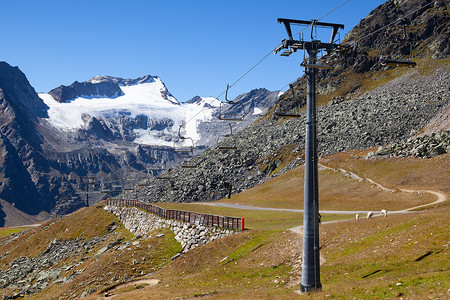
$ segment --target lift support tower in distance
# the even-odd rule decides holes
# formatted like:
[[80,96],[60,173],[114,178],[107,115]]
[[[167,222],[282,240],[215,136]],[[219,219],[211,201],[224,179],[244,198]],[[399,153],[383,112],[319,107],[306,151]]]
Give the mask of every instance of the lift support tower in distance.
[[[303,239],[303,252],[302,279],[300,290],[302,293],[315,291],[320,291],[322,287],[320,280],[319,237],[319,218],[318,179],[318,170],[317,165],[318,161],[316,135],[316,108],[315,97],[316,89],[315,74],[317,68],[330,68],[332,67],[319,63],[317,56],[318,52],[324,49],[329,52],[337,48],[340,45],[334,42],[339,29],[343,29],[345,25],[339,24],[325,23],[314,20],[307,21],[279,18],[278,22],[283,23],[287,32],[289,38],[282,40],[282,43],[274,50],[275,54],[284,49],[287,49],[280,54],[283,56],[288,56],[299,49],[301,49],[307,52],[306,60],[301,64],[305,69],[307,80],[306,134],[305,149],[304,204]],[[292,35],[291,24],[305,25],[311,27],[311,41],[298,40],[294,40]],[[329,43],[324,43],[319,40],[315,39],[313,35],[315,27],[332,28],[331,38]]]

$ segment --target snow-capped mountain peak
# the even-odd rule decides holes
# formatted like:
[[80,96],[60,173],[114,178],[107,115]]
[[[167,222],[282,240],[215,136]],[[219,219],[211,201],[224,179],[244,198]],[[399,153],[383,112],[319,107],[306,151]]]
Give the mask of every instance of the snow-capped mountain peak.
[[[216,139],[217,132],[223,132],[223,126],[229,126],[218,119],[221,103],[217,98],[196,96],[184,103],[180,103],[171,94],[158,76],[147,75],[133,79],[126,79],[109,76],[96,76],[86,82],[76,82],[69,86],[62,86],[51,91],[47,94],[38,94],[49,108],[47,121],[55,127],[62,131],[71,133],[81,140],[93,140],[97,139],[110,141],[121,140],[142,144],[173,147],[175,142],[180,144],[178,130],[182,126],[183,135],[193,140],[196,145],[211,145]],[[275,100],[275,96],[266,90],[260,89],[240,96],[239,100],[244,103],[235,107],[229,104],[222,106],[221,110],[242,110],[250,118],[236,127],[241,129],[264,111],[255,106],[261,104],[263,109],[270,106]]]

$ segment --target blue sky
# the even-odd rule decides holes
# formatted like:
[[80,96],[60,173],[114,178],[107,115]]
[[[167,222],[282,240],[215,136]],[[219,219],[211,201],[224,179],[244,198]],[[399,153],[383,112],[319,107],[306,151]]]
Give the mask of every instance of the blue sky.
[[[225,1],[187,0],[166,1],[140,0],[121,1],[117,0],[39,0],[0,0],[0,60],[19,67],[26,75],[37,92],[46,92],[62,84],[68,85],[76,80],[85,81],[96,75],[108,75],[126,78],[134,78],[148,74],[160,76],[172,94],[180,101],[184,102],[195,96],[217,96],[224,91],[227,83],[233,83],[280,43],[286,36],[284,26],[276,21],[279,17],[307,20],[320,18],[346,0],[318,0],[314,1],[288,0],[229,0]],[[230,98],[257,88],[263,87],[272,90],[279,90],[302,74],[299,64],[303,58],[302,54],[295,54],[287,58],[272,54],[230,90]],[[385,1],[381,0],[351,0],[320,21],[345,24],[341,38],[372,10]]]

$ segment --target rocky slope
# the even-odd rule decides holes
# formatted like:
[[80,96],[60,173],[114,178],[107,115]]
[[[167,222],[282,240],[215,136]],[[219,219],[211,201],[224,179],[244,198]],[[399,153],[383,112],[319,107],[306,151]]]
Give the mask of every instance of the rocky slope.
[[[348,34],[339,50],[322,58],[333,64],[333,69],[318,72],[318,104],[328,104],[318,107],[318,144],[320,156],[352,149],[363,149],[403,141],[416,134],[436,116],[448,110],[450,95],[450,75],[447,45],[450,24],[448,5],[443,1],[388,1],[376,9]],[[232,193],[243,191],[288,170],[302,162],[304,138],[304,112],[301,118],[284,121],[272,119],[271,115],[231,137],[227,143],[239,146],[237,151],[219,151],[216,146],[193,159],[198,168],[189,170],[178,168],[169,172],[170,182],[152,180],[148,187],[119,196],[153,202],[164,201],[175,202],[211,201],[226,197],[232,186]],[[379,62],[380,53],[394,57],[402,57],[398,43],[384,36],[392,30],[399,34],[404,30],[396,25],[398,19],[408,19],[406,28],[410,38],[416,42],[411,49],[419,56],[423,57],[416,70],[399,70],[392,67],[383,67]],[[278,107],[289,110],[296,110],[304,106],[306,97],[305,77],[301,77],[281,98]]]
[[[177,168],[169,174],[171,178],[170,184],[153,180],[150,186],[119,196],[153,202],[167,201],[172,202],[211,201],[226,197],[231,184],[234,193],[248,189],[290,169],[302,163],[302,158],[305,132],[304,125],[305,119],[302,111],[302,117],[285,121],[264,120],[252,125],[233,136],[230,140],[239,147],[237,151],[221,151],[215,146],[193,159],[199,168],[189,170]],[[432,76],[422,76],[413,71],[386,84],[351,100],[332,105],[325,105],[318,108],[318,146],[320,156],[353,149],[363,149],[405,140],[419,131],[437,114],[449,105],[450,93],[450,70],[436,70]]]
[[446,131],[436,134],[434,133],[428,136],[424,136],[388,145],[385,147],[380,146],[378,150],[374,152],[369,152],[368,157],[380,156],[415,157],[429,158],[450,152],[450,131]]

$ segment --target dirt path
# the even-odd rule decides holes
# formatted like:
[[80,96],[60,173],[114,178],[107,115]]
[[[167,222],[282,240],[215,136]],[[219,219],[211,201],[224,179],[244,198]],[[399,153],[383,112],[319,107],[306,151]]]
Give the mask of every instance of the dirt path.
[[[410,193],[430,193],[437,196],[437,200],[433,202],[401,210],[395,211],[389,211],[390,214],[399,214],[410,213],[414,210],[422,208],[440,203],[447,201],[447,195],[441,192],[429,190],[422,190],[394,189],[390,189],[380,184],[369,178],[363,178],[358,175],[354,173],[341,168],[333,168],[318,164],[319,170],[332,170],[336,172],[342,172],[346,176],[350,177],[360,182],[364,181],[364,180],[369,182],[383,191],[392,192],[400,191]],[[228,203],[205,203],[196,203],[198,204],[214,206],[249,210],[259,210],[282,211],[298,212],[303,213],[303,210],[297,209],[270,208],[264,207],[259,207],[247,205]],[[349,211],[327,210],[320,210],[319,212],[322,214],[366,214],[369,212],[376,212],[378,211]],[[382,212],[378,212],[380,214]]]
[[361,182],[365,180],[376,186],[384,191],[393,192],[399,191],[403,192],[412,193],[422,193],[424,192],[433,194],[437,196],[437,200],[433,202],[421,205],[406,209],[398,211],[392,211],[392,213],[401,213],[407,212],[428,206],[433,205],[444,202],[447,200],[446,194],[437,191],[427,190],[418,190],[400,189],[402,188],[396,189],[390,189],[380,184],[369,178],[363,178],[354,173],[341,168],[333,168],[329,167],[319,164],[319,168],[342,172],[345,175],[349,176]]
[[157,279],[140,279],[142,280],[133,281],[121,284],[118,285],[113,288],[103,295],[106,298],[113,297],[115,296],[114,291],[120,289],[120,288],[124,288],[132,286],[144,285],[147,287],[149,287],[157,285],[160,281]]

